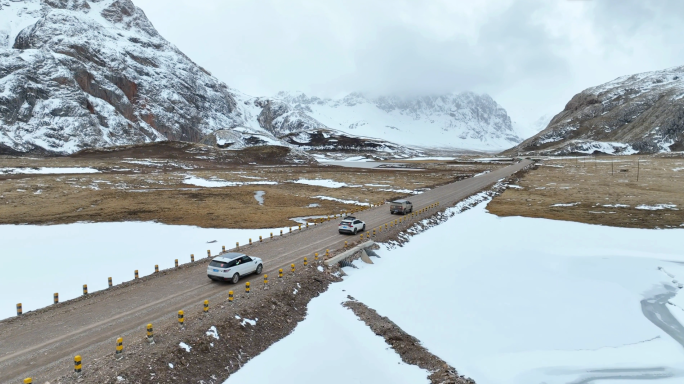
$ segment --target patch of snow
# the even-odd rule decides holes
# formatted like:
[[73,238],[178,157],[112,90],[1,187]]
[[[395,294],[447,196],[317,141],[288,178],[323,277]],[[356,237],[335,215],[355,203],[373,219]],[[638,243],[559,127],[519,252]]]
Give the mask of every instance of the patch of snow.
[[174,367],[175,366],[171,363],[168,363],[168,365],[172,370]]
[[413,161],[421,161],[425,160],[426,161],[430,160],[431,161],[451,161],[456,159],[453,157],[414,157],[412,158],[403,158],[400,160]]
[[328,217],[324,215],[318,215],[320,216],[315,216],[297,217],[288,219],[298,223],[304,225],[307,223],[313,224],[315,222],[314,221],[310,219],[321,219],[326,218]]
[[190,351],[192,347],[183,342],[180,342],[179,344],[180,348],[184,349],[186,352],[190,352]]
[[255,326],[257,322],[258,319],[253,320],[245,318],[241,323],[241,324],[244,328],[245,324],[250,324],[251,326]]
[[323,272],[324,272],[324,268],[323,267],[319,265],[317,268],[318,271]]
[[40,167],[38,168],[0,168],[0,173],[7,174],[81,174],[100,173],[100,171],[96,169],[87,167]]
[[474,177],[478,177],[489,173],[492,171],[487,170],[486,171],[479,173],[473,176]]
[[314,198],[324,200],[335,201],[340,202],[344,204],[351,204],[364,206],[368,206],[368,203],[364,203],[352,200],[346,200],[325,196],[314,196]]
[[654,210],[652,211],[659,210],[666,210],[664,209],[673,210],[679,210],[675,207],[677,207],[677,205],[671,204],[665,204],[647,205],[643,204],[635,207],[636,209],[645,210]]
[[302,184],[316,186],[320,186],[330,188],[339,188],[349,186],[345,183],[339,182],[334,181],[330,179],[317,179],[313,180],[305,179],[299,179],[293,183]]
[[258,202],[260,206],[264,204],[264,199],[265,191],[256,191],[254,197]]
[[227,181],[216,178],[208,179],[201,178],[194,176],[187,176],[183,181],[184,184],[194,185],[196,186],[214,188],[235,186],[250,185],[277,185],[279,182],[271,181],[264,181],[242,182]]
[[320,207],[321,205],[317,203],[312,203],[310,204],[306,207],[311,208]]
[[216,328],[215,326],[211,326],[207,332],[206,333],[207,336],[210,336],[217,340],[220,339]]
[[581,204],[580,202],[577,202],[573,203],[560,203],[551,205],[551,207],[569,207],[576,206]]

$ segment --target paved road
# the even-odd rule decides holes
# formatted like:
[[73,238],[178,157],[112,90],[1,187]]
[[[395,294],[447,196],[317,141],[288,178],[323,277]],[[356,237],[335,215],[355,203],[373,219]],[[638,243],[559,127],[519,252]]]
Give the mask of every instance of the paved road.
[[[179,309],[187,309],[201,305],[202,300],[226,293],[227,285],[210,281],[206,276],[206,262],[199,262],[194,265],[134,283],[129,286],[97,293],[85,300],[76,300],[18,319],[0,322],[0,382],[9,382],[31,375],[37,377],[60,360],[70,359],[76,354],[87,355],[87,349],[100,342],[113,340],[117,337],[139,329],[145,324],[174,316]],[[253,246],[246,253],[263,258],[266,267],[264,273],[274,276],[279,268],[286,268],[292,263],[299,265],[305,256],[312,260],[315,252],[323,254],[325,250],[342,248],[345,240],[358,240],[336,233],[337,222],[329,222],[307,230]],[[436,188],[411,198],[415,211],[439,200],[441,207],[447,207],[526,167],[530,162],[524,161],[489,173]],[[390,215],[385,205],[356,214],[371,228],[381,225],[396,217]],[[261,281],[259,277],[251,277],[255,281]]]

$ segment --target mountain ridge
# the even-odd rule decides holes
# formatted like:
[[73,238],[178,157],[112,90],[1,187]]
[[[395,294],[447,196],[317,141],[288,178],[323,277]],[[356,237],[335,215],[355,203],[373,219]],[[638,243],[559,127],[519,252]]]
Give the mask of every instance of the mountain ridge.
[[[520,141],[513,131],[507,112],[488,96],[470,93],[404,98],[393,96],[370,97],[355,92],[338,101],[282,92],[274,97],[253,97],[231,88],[189,58],[159,34],[141,9],[128,0],[0,0],[0,152],[8,154],[22,153],[67,154],[86,148],[117,146],[165,140],[214,143],[233,150],[254,145],[281,145],[294,148],[347,151],[357,149],[385,152],[391,156],[397,153],[417,153],[406,147],[451,147],[499,149]],[[329,109],[321,114],[320,105]]]
[[622,154],[667,152],[684,150],[684,65],[662,70],[647,72],[619,77],[606,83],[588,88],[577,94],[568,102],[563,110],[555,116],[544,130],[504,153],[522,152],[560,155],[575,153],[595,153]]
[[319,122],[331,128],[355,134],[357,129],[366,130],[368,136],[377,137],[384,135],[391,135],[394,142],[428,147],[435,146],[488,150],[505,148],[522,140],[513,129],[511,120],[506,111],[487,94],[478,95],[472,92],[452,93],[437,95],[408,97],[392,96],[382,96],[372,97],[360,92],[355,92],[338,99],[309,96],[302,92],[280,92],[274,96],[290,105],[295,109],[305,112]]

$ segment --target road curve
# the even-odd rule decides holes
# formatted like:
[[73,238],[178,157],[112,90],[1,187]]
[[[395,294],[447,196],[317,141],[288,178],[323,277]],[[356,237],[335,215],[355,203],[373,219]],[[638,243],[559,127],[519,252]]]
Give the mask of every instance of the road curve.
[[[174,316],[178,309],[198,306],[201,302],[198,298],[210,298],[226,292],[227,284],[213,283],[206,277],[206,261],[197,263],[116,289],[98,292],[85,300],[76,300],[27,315],[20,319],[11,319],[0,322],[0,382],[7,382],[31,375],[37,376],[41,370],[75,354],[83,354],[84,350],[98,343],[110,340],[139,328],[145,324]],[[326,249],[338,249],[344,246],[344,240],[353,241],[358,239],[336,233],[337,222],[329,222],[303,231],[265,242],[251,247],[246,253],[263,258],[266,267],[264,273],[270,274],[293,263],[301,264],[303,257],[313,258],[314,253],[324,254]],[[518,163],[475,177],[448,184],[411,197],[415,211],[439,200],[441,207],[447,207],[509,176],[531,164],[527,159]],[[356,214],[367,223],[368,230],[381,225],[396,217],[389,214],[387,206],[381,206]],[[260,280],[259,276],[251,278],[255,281]]]

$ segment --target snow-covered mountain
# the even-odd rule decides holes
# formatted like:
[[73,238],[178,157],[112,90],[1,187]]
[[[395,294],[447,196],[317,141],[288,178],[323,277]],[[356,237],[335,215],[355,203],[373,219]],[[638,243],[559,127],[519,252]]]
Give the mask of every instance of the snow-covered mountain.
[[313,118],[319,124],[354,135],[362,135],[386,139],[400,144],[427,147],[441,147],[462,148],[478,150],[493,150],[507,148],[522,141],[513,129],[510,119],[505,110],[488,95],[479,95],[469,92],[407,98],[394,96],[372,97],[359,93],[352,93],[341,99],[330,99],[308,96],[300,92],[294,93],[281,92],[275,98],[288,105],[292,113],[303,113]]
[[142,11],[129,0],[0,0],[0,153],[29,152],[72,153],[84,148],[102,147],[168,140],[212,143],[225,148],[272,144],[318,150],[358,150],[406,154],[415,153],[404,146],[451,147],[474,149],[499,149],[519,142],[505,111],[488,96],[469,93],[407,99],[392,97],[369,98],[360,94],[352,94],[340,100],[321,99],[300,94],[280,94],[274,98],[252,97],[230,88],[192,61],[158,33]]
[[244,119],[230,90],[160,36],[141,10],[128,0],[0,0],[0,120],[0,145],[22,152],[38,149],[60,153],[69,153],[85,147],[107,146],[167,139],[174,140],[196,141],[218,127],[230,127],[240,125]]
[[563,111],[553,118],[546,129],[507,152],[531,152],[557,154],[602,152],[619,154],[664,152],[684,150],[684,66],[669,69],[621,77],[602,85],[586,89],[572,98]]

